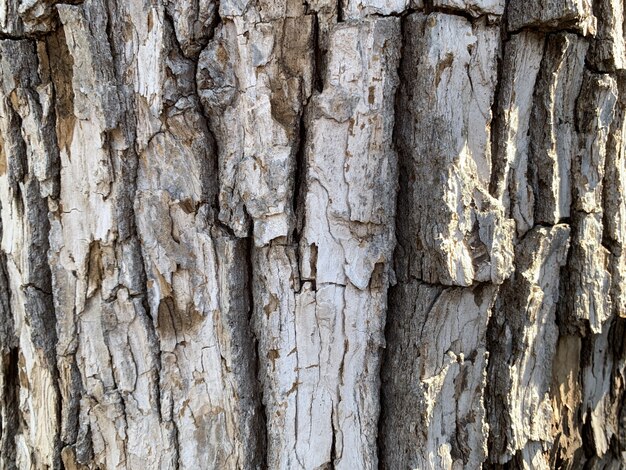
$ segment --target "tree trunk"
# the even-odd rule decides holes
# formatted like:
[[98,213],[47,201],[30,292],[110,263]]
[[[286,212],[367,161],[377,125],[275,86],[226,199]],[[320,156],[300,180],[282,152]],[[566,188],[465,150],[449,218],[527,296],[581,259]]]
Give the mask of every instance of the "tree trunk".
[[117,0],[0,0],[0,469],[464,469],[621,468],[626,465],[626,55],[622,0]]

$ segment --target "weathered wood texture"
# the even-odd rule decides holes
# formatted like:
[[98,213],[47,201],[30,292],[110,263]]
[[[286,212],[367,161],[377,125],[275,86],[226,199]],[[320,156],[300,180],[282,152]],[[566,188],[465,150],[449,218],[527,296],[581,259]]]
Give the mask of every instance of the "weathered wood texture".
[[626,463],[626,56],[624,3],[619,0],[0,0],[0,469],[461,469],[624,468]]

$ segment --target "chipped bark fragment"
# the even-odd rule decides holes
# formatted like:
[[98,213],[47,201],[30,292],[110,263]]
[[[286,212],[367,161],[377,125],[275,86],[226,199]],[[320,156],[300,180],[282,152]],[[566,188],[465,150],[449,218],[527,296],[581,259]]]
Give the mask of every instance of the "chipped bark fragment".
[[432,0],[432,6],[436,9],[443,9],[461,12],[476,17],[483,15],[489,15],[495,17],[500,16],[504,13],[505,5],[505,0]]
[[583,35],[595,35],[597,22],[592,10],[592,0],[558,0],[547,2],[543,0],[510,0],[507,9],[509,31],[517,31],[523,28],[532,28],[546,31],[563,30],[574,30]]
[[56,5],[60,3],[76,3],[78,0],[0,0],[0,33],[14,38],[34,37],[53,31],[57,25]]
[[[415,0],[345,0],[343,3],[343,17],[347,19],[354,19],[370,15],[382,15],[384,16],[401,13],[411,6],[411,4],[415,3]],[[413,5],[416,7],[422,7],[421,2],[417,1],[418,5]]]

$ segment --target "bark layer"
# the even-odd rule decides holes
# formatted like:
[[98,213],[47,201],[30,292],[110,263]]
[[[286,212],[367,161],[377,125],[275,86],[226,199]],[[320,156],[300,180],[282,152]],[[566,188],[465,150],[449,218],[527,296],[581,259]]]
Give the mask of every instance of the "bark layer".
[[0,468],[41,469],[255,469],[619,468],[626,465],[625,362],[626,300],[626,57],[623,2],[615,0],[540,1],[512,0],[66,0],[0,1]]

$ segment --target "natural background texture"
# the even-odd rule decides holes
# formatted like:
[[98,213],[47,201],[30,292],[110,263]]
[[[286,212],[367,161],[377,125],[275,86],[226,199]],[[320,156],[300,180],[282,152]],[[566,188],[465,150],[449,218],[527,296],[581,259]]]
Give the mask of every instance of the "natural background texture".
[[626,67],[623,0],[67,0],[0,0],[0,469],[345,469],[620,469],[626,465]]

